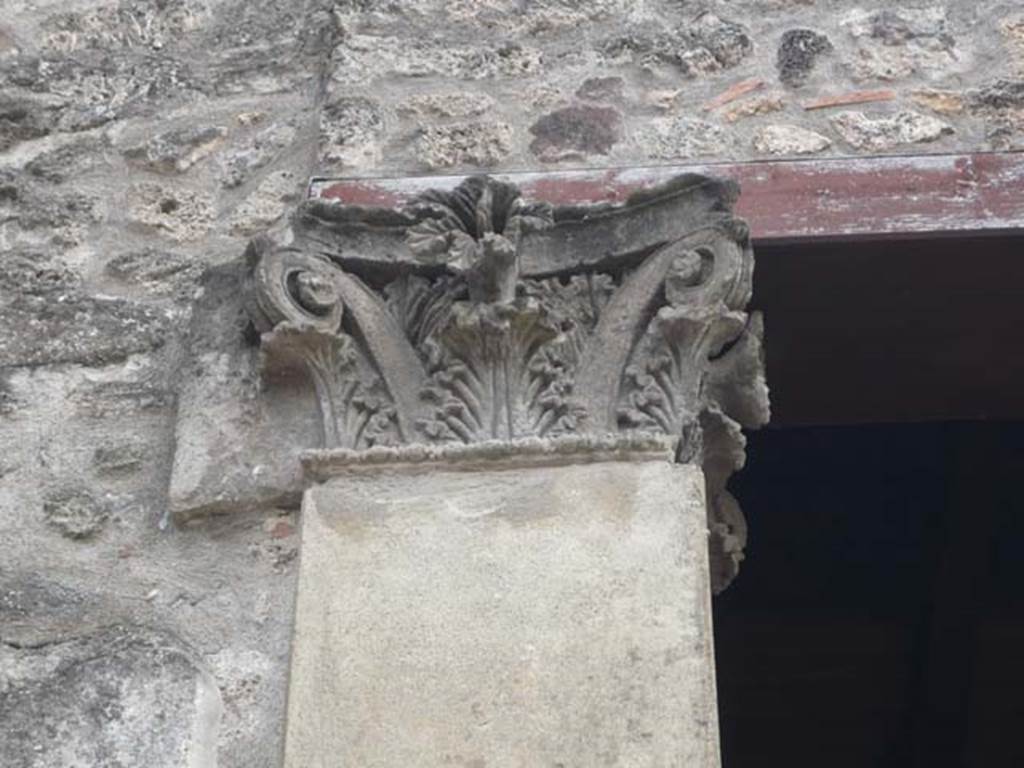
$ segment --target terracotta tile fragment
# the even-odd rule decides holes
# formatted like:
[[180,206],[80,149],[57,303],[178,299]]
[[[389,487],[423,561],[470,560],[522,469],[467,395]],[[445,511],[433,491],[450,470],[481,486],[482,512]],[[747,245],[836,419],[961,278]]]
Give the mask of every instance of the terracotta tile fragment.
[[887,90],[874,90],[854,91],[843,94],[824,97],[807,102],[802,105],[805,110],[811,110],[862,103],[893,100],[897,97],[895,91]]
[[705,104],[702,109],[705,112],[709,112],[731,102],[744,95],[752,91],[759,89],[765,85],[764,81],[756,78],[752,78],[735,84],[722,93]]

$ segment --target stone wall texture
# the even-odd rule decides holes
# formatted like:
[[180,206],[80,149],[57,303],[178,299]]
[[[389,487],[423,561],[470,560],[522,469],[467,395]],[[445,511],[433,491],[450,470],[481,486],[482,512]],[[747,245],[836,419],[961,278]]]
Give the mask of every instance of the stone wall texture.
[[[166,513],[176,406],[190,312],[205,268],[237,259],[251,234],[280,230],[312,175],[370,176],[770,158],[1020,149],[1024,144],[1024,13],[1019,2],[861,3],[832,0],[132,0],[2,0],[0,27],[0,683],[0,764],[5,766],[122,765],[187,766],[278,766],[297,551],[293,509],[272,506],[177,526]],[[256,391],[252,371],[232,369],[227,351],[202,357],[240,392]]]

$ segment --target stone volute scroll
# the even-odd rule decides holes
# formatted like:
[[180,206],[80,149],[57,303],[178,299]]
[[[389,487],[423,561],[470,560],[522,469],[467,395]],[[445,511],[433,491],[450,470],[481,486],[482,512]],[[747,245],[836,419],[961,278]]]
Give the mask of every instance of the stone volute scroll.
[[486,176],[469,177],[452,190],[426,191],[396,210],[310,200],[299,209],[293,223],[294,240],[285,248],[259,237],[246,254],[245,307],[259,338],[260,366],[267,376],[295,376],[307,382],[315,395],[317,431],[302,458],[309,474],[333,462],[373,460],[410,445],[441,455],[465,445],[503,452],[525,444],[547,451],[626,440],[670,440],[678,462],[701,465],[706,482],[713,590],[721,590],[735,576],[747,536],[742,513],[725,486],[730,474],[744,465],[744,429],[758,428],[769,420],[761,342],[762,318],[745,310],[751,294],[753,258],[747,225],[730,212],[739,190],[733,182],[687,174],[614,205],[560,206],[525,200],[516,185]]

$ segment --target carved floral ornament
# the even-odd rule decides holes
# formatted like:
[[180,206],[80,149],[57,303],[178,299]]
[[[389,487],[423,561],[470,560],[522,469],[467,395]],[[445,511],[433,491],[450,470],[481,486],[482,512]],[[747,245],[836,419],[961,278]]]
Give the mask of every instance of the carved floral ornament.
[[724,482],[744,461],[742,428],[759,428],[769,417],[762,358],[760,317],[743,311],[750,298],[753,261],[746,224],[730,213],[738,191],[734,183],[688,174],[615,205],[558,207],[524,200],[516,186],[488,177],[469,177],[452,191],[429,191],[398,210],[309,201],[295,217],[293,247],[280,248],[261,238],[249,246],[248,312],[261,337],[263,367],[266,372],[304,371],[315,390],[325,448],[363,450],[376,446],[427,443],[475,443],[575,436],[666,435],[678,439],[677,460],[702,462],[707,480],[715,587],[722,588],[735,574],[746,537],[743,519]]

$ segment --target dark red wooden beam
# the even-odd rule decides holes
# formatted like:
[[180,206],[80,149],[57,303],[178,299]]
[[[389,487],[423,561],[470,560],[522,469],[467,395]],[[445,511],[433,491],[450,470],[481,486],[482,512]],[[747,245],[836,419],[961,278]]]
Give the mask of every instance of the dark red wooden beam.
[[[974,154],[800,160],[494,174],[520,185],[526,197],[561,204],[622,201],[637,189],[656,184],[681,173],[694,172],[736,179],[743,189],[736,211],[749,222],[755,242],[778,242],[950,234],[981,231],[998,232],[1024,231],[1024,153],[978,153]],[[453,188],[464,175],[352,179],[314,178],[309,187],[310,198],[336,198],[348,204],[394,207],[427,188]]]

